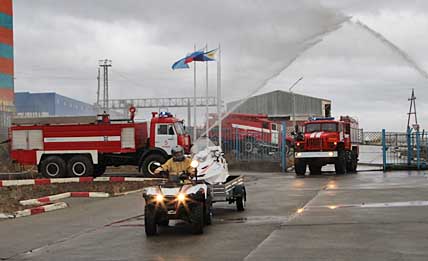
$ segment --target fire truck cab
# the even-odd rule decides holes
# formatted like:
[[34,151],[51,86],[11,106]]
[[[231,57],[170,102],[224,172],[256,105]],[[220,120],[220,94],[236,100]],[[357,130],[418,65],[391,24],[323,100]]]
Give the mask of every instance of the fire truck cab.
[[36,165],[40,173],[47,178],[99,176],[105,172],[107,166],[134,165],[146,176],[152,176],[157,163],[163,163],[170,157],[171,149],[177,145],[181,145],[189,154],[191,144],[189,135],[184,132],[183,122],[166,112],[152,114],[151,120],[144,122],[134,122],[132,111],[130,119],[110,119],[109,114],[101,114],[97,116],[26,118],[15,118],[10,129],[11,151],[11,156],[13,160],[24,165]]
[[320,174],[322,166],[329,164],[334,164],[336,173],[341,174],[348,172],[355,172],[357,168],[358,157],[359,153],[358,140],[358,122],[354,119],[348,116],[342,116],[338,121],[331,117],[327,118],[313,118],[304,123],[304,132],[300,134],[295,142],[295,159],[294,163],[296,176],[304,176],[306,171],[306,166],[308,166],[311,174]]

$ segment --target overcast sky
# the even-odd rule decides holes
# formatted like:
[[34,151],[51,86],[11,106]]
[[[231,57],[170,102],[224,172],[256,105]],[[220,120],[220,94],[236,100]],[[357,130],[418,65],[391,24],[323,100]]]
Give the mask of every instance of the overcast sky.
[[[220,42],[222,47],[222,68],[224,96],[226,102],[246,96],[256,91],[260,93],[278,89],[285,90],[299,77],[305,77],[294,90],[299,93],[332,100],[334,115],[348,114],[359,117],[361,127],[367,130],[404,130],[407,121],[408,97],[414,87],[417,97],[418,119],[423,128],[428,128],[428,80],[415,70],[399,55],[369,33],[351,22],[359,20],[380,33],[409,55],[422,68],[428,70],[428,34],[428,1],[374,0],[325,0],[229,1],[225,0],[207,1],[151,1],[129,0],[116,1],[60,0],[14,0],[15,50],[16,91],[30,91],[35,92],[52,91],[91,103],[96,99],[96,72],[99,59],[108,58],[114,61],[111,73],[111,98],[191,96],[193,92],[193,70],[171,70],[171,64],[192,50],[195,43],[199,49],[208,44],[208,48],[215,48]],[[204,95],[204,66],[198,66],[198,94]],[[216,63],[209,64],[211,93],[215,94]]]

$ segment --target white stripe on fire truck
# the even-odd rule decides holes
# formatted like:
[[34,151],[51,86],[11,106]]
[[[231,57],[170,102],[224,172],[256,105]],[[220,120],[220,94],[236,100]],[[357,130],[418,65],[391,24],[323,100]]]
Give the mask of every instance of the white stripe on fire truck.
[[236,124],[232,124],[232,128],[237,128],[247,130],[251,130],[260,132],[264,131],[262,132],[270,132],[270,130],[268,129],[255,127],[244,125]]
[[91,136],[89,137],[58,137],[44,138],[44,142],[48,143],[51,142],[89,142],[116,141],[120,141],[122,137],[118,136]]

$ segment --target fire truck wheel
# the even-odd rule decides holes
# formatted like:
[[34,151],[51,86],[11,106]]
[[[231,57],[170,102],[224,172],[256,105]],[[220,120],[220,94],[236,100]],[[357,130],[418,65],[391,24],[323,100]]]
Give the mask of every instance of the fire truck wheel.
[[98,177],[104,174],[106,170],[106,166],[101,164],[98,164],[94,166],[94,170],[93,177]]
[[155,163],[159,163],[162,164],[166,162],[166,158],[160,154],[154,154],[147,156],[144,160],[142,164],[142,169],[141,167],[144,176],[154,178],[152,177],[157,177],[154,172],[157,167]]
[[338,152],[338,156],[335,163],[335,170],[336,174],[346,174],[347,167],[347,163],[345,151],[343,149],[339,149]]
[[91,160],[86,156],[80,155],[76,155],[71,158],[67,163],[67,168],[69,176],[74,177],[80,177],[89,176],[93,175],[94,171],[94,166]]
[[295,168],[296,177],[304,177],[306,170],[306,162],[302,160],[295,159],[295,160],[294,164]]
[[250,138],[246,138],[243,143],[243,152],[249,153],[253,152],[253,151],[255,147],[255,143],[254,139]]
[[65,177],[66,175],[66,163],[61,157],[55,156],[49,156],[41,162],[40,167],[41,173],[44,177],[49,178],[58,178]]
[[351,173],[352,173],[356,172],[357,168],[357,157],[354,151],[351,151],[350,154],[349,161],[347,165],[347,171]]

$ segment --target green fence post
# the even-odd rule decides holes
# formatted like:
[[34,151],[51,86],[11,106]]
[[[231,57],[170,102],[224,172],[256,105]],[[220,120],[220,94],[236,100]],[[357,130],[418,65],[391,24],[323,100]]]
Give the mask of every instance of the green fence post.
[[385,129],[382,129],[382,149],[383,165],[383,171],[386,171],[387,162],[385,161],[387,161],[386,152],[386,133]]

